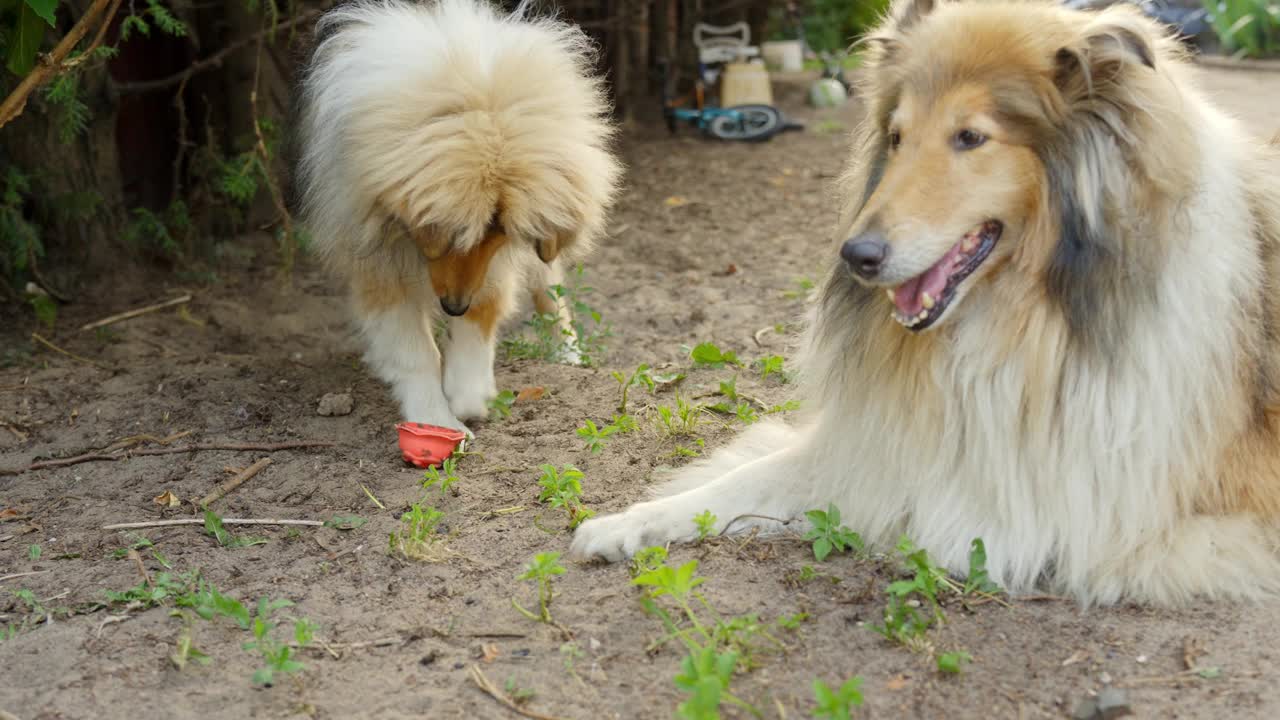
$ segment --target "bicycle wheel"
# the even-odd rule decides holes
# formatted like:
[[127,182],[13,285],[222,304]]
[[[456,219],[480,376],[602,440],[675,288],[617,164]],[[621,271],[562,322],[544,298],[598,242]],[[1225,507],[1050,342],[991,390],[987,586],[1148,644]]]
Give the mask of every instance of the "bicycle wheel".
[[778,132],[783,126],[781,113],[775,107],[764,105],[741,105],[725,109],[735,111],[735,114],[724,114],[715,116],[708,125],[708,133],[723,140],[746,141],[761,141],[766,140]]

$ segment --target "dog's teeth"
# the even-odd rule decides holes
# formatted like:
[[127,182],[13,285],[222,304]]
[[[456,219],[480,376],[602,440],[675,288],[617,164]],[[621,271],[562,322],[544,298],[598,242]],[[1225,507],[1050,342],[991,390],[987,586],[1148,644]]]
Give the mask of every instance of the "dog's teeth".
[[922,306],[927,310],[933,308],[935,304],[934,299],[926,292],[921,293]]
[[927,310],[922,310],[919,315],[915,317],[916,322],[920,322],[924,320],[928,315]]
[[972,235],[968,235],[963,239],[961,247],[963,252],[972,252],[975,248],[977,244],[977,238]]
[[891,301],[895,300],[895,295],[894,290],[889,288],[885,288],[886,295]]

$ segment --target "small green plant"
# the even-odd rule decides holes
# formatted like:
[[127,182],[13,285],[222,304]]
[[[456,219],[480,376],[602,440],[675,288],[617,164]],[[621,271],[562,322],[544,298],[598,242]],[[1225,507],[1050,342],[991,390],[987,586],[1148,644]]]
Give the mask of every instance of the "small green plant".
[[943,653],[937,656],[936,661],[937,667],[940,672],[947,674],[958,674],[962,672],[963,666],[971,662],[972,658],[967,652],[961,651]]
[[535,614],[525,609],[513,598],[512,605],[521,613],[530,619],[548,624],[554,624],[549,611],[554,595],[552,580],[555,576],[564,574],[566,570],[558,561],[561,553],[555,552],[537,554],[525,567],[525,571],[516,579],[534,581],[538,591],[538,604],[539,612]]
[[496,397],[489,401],[490,415],[490,420],[495,421],[510,418],[512,412],[512,408],[517,398],[517,394],[510,390],[503,390]]
[[523,324],[533,332],[532,340],[523,334],[504,339],[501,344],[508,359],[535,359],[551,362],[561,362],[576,354],[583,365],[590,367],[597,364],[605,350],[605,341],[613,333],[600,314],[583,299],[595,290],[583,284],[585,272],[579,264],[574,272],[572,285],[551,285],[546,292],[555,303],[565,302],[572,311],[572,329],[562,328],[557,313],[535,313]]
[[442,497],[452,489],[453,493],[457,494],[457,489],[452,487],[459,479],[456,474],[456,458],[448,457],[441,462],[439,467],[435,466],[428,467],[424,474],[423,483],[424,489],[429,490],[433,487],[437,487]]
[[193,662],[202,665],[207,665],[212,662],[212,658],[196,647],[194,639],[195,631],[193,618],[189,612],[174,610],[169,615],[180,618],[183,622],[183,628],[175,644],[175,650],[170,656],[171,661],[179,671],[184,670],[188,663]]
[[663,546],[652,546],[639,551],[633,556],[629,568],[629,572],[632,578],[647,573],[654,572],[664,564],[668,556],[668,552]]
[[805,513],[812,526],[804,539],[811,541],[815,558],[820,562],[824,561],[833,549],[842,553],[852,551],[861,551],[865,548],[861,537],[855,532],[840,524],[840,512],[833,504],[829,504],[827,511],[812,510]]
[[669,437],[692,436],[696,434],[697,428],[702,422],[703,409],[688,402],[677,393],[676,398],[676,407],[662,406],[657,407],[658,416],[656,421],[659,431],[664,435]]
[[796,289],[788,290],[783,292],[783,297],[787,299],[798,299],[807,298],[813,290],[815,285],[811,279],[802,277],[795,281]]
[[615,427],[618,432],[624,434],[638,429],[638,425],[633,416],[626,414],[615,414],[611,420],[611,425]]
[[268,542],[265,538],[243,537],[234,537],[224,526],[222,518],[214,512],[206,508],[204,512],[204,528],[207,535],[214,537],[218,544],[223,547],[236,548],[264,544]]
[[1202,0],[1209,21],[1225,49],[1238,55],[1260,57],[1280,55],[1280,7],[1272,0]]
[[820,679],[815,679],[813,683],[813,691],[817,705],[813,712],[813,718],[823,718],[827,720],[850,720],[853,707],[861,706],[863,702],[863,697],[860,689],[863,679],[857,676],[844,682],[837,690],[833,690]]
[[1002,588],[990,579],[986,566],[987,559],[984,541],[980,538],[975,538],[971,543],[969,559],[969,572],[964,587],[964,594],[980,593],[993,594],[1002,592]]
[[[273,632],[279,624],[272,619],[273,614],[280,609],[292,606],[292,602],[284,599],[271,601],[265,596],[259,599],[257,612],[252,621],[251,628],[254,639],[244,644],[243,650],[257,650],[265,665],[254,673],[252,680],[256,684],[271,686],[277,673],[293,673],[304,669],[304,665],[293,658],[294,649],[289,643],[280,641],[273,636]],[[294,621],[293,641],[298,648],[303,648],[310,644],[314,636],[314,626],[308,619],[302,618]]]
[[703,342],[692,349],[689,354],[696,366],[703,367],[721,368],[726,365],[743,366],[733,351],[722,351],[718,346],[711,342]]
[[787,377],[784,370],[784,360],[783,356],[773,355],[759,359],[755,362],[756,368],[760,371],[762,380],[767,380],[770,375],[777,375],[785,381]]
[[130,549],[135,550],[139,550],[150,547],[154,545],[149,539],[143,536],[134,534],[130,534],[129,538],[133,541],[128,548],[118,548],[111,553],[112,559],[123,559],[127,557]]
[[140,609],[145,609],[165,604],[170,601],[179,606],[195,606],[198,601],[199,576],[197,570],[182,574],[174,575],[166,572],[157,574],[154,578],[122,591],[105,591],[108,603],[125,605]]
[[28,556],[31,561],[34,562],[38,561],[41,557],[43,553],[41,546],[37,544],[31,544],[28,549]]
[[538,500],[554,508],[562,508],[568,513],[570,530],[576,527],[595,513],[582,506],[581,499],[583,473],[571,465],[566,465],[559,469],[549,463],[540,466],[542,474],[537,483],[542,488]]
[[517,682],[514,676],[509,676],[504,683],[504,689],[505,693],[515,705],[521,706],[527,703],[535,697],[536,693],[533,689],[520,687]]
[[643,385],[653,392],[656,385],[651,375],[649,365],[641,363],[629,377],[618,371],[612,371],[611,376],[619,383],[621,395],[619,404],[617,409],[619,413],[626,413],[629,389],[638,383]]
[[439,538],[437,528],[444,514],[433,507],[415,503],[401,517],[402,527],[399,532],[392,532],[389,537],[389,551],[413,560],[435,560],[438,556],[436,545]]
[[678,443],[672,453],[672,457],[696,457],[702,454],[705,449],[705,441],[701,438],[694,438],[693,447],[687,447]]
[[583,427],[576,429],[577,436],[584,440],[584,448],[592,453],[602,452],[608,437],[618,430],[617,425],[607,425],[598,428],[594,421],[587,419]]
[[704,541],[714,530],[717,519],[717,517],[708,510],[704,511],[692,519],[697,529],[698,536],[697,537],[698,542]]
[[714,645],[708,645],[692,652],[682,660],[680,673],[674,679],[675,686],[690,696],[677,706],[677,717],[687,720],[719,720],[721,703],[726,701],[745,707],[750,707],[729,693],[729,684],[739,658],[731,651],[718,652]]
[[344,531],[356,529],[366,524],[367,520],[361,517],[354,515],[336,515],[325,522],[325,527]]

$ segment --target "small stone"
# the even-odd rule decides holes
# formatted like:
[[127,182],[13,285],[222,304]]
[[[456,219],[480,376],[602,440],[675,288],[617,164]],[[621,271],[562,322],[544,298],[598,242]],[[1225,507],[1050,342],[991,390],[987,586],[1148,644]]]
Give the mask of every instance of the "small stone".
[[1148,657],[1145,655],[1139,655],[1136,659],[1137,663],[1144,664],[1148,662]]
[[1099,682],[1105,685],[1110,685],[1113,679],[1111,675],[1106,671],[1102,671],[1099,675]]
[[1129,703],[1127,691],[1119,688],[1109,687],[1103,689],[1099,694],[1097,700],[1098,717],[1102,720],[1112,720],[1133,714]]
[[912,598],[913,599],[909,599],[904,603],[909,607],[918,608],[922,605],[919,600]]
[[319,403],[317,411],[320,416],[344,416],[350,414],[353,409],[353,400],[351,395],[347,393],[328,393],[322,397]]

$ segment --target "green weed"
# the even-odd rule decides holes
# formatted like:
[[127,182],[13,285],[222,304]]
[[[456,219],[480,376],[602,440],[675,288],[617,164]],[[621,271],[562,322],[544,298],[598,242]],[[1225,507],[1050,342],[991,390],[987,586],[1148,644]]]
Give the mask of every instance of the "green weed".
[[811,541],[815,558],[820,562],[824,561],[833,549],[842,553],[852,551],[862,552],[864,545],[860,536],[845,526],[840,525],[840,512],[833,504],[829,504],[827,511],[813,510],[804,513],[813,526],[805,536],[806,540]]
[[537,585],[539,613],[535,614],[525,609],[513,598],[512,605],[521,613],[530,619],[548,624],[554,624],[550,614],[550,606],[554,596],[552,585],[552,578],[564,574],[566,570],[558,561],[561,553],[555,552],[537,554],[525,567],[525,571],[516,579],[533,581]]
[[721,368],[726,365],[743,366],[733,351],[722,351],[718,346],[711,342],[703,342],[692,349],[689,354],[696,366],[703,367]]
[[28,548],[28,558],[33,562],[39,561],[43,553],[41,546],[37,544],[31,544]]
[[860,689],[863,679],[859,677],[854,677],[843,683],[837,690],[833,690],[818,678],[813,681],[813,690],[817,705],[813,712],[813,718],[824,718],[828,720],[850,720],[853,707],[862,705],[863,699]]
[[398,553],[407,559],[431,561],[439,559],[440,552],[437,546],[440,537],[436,531],[444,513],[430,506],[423,507],[420,503],[415,503],[401,517],[402,527],[400,531],[389,533],[389,552]]
[[576,528],[580,523],[594,515],[593,511],[589,510],[582,505],[581,498],[583,473],[571,465],[566,465],[559,469],[549,463],[540,466],[542,474],[537,483],[542,489],[539,495],[539,502],[547,504],[552,508],[563,508],[568,514],[568,525],[570,529]]
[[[246,650],[257,650],[265,664],[253,674],[252,682],[270,687],[278,673],[293,673],[304,669],[304,665],[293,658],[294,650],[289,643],[280,641],[272,635],[278,624],[271,616],[280,609],[292,606],[292,602],[284,599],[271,601],[265,596],[259,600],[256,614],[252,622],[251,629],[254,639],[241,646]],[[314,626],[306,617],[293,621],[293,640],[299,649],[306,647],[314,637]]]
[[235,537],[225,528],[221,517],[211,510],[206,508],[204,512],[204,529],[207,535],[214,537],[219,545],[223,547],[236,548],[264,544],[268,542],[265,538],[243,537]]
[[490,410],[490,419],[493,421],[510,418],[517,395],[514,391],[508,390],[504,390],[488,403]]
[[532,340],[524,333],[503,340],[501,344],[508,359],[535,359],[550,362],[564,362],[575,349],[583,365],[589,367],[597,365],[605,350],[605,340],[612,335],[611,328],[605,324],[601,314],[587,303],[584,298],[595,291],[582,283],[586,273],[579,264],[574,272],[572,285],[554,285],[548,288],[548,295],[556,302],[565,302],[572,311],[572,330],[561,329],[556,313],[535,313],[523,324],[533,332]]
[[708,510],[704,511],[692,519],[697,529],[697,538],[698,542],[702,542],[713,532],[717,517]]
[[971,662],[972,658],[967,652],[961,651],[944,653],[937,656],[936,660],[936,664],[939,671],[946,674],[958,674],[962,672],[963,666]]
[[703,409],[688,402],[677,393],[676,398],[676,407],[658,406],[656,423],[660,432],[667,437],[687,437],[695,435],[698,427],[702,421]]
[[425,471],[422,484],[424,489],[429,490],[433,487],[437,488],[442,497],[451,490],[456,495],[458,491],[453,486],[459,479],[456,474],[456,458],[448,457],[443,460],[439,467],[431,466]]
[[584,448],[592,453],[601,452],[606,444],[607,438],[619,429],[616,425],[606,425],[598,428],[594,421],[587,419],[583,427],[576,429],[577,436],[584,440]]

